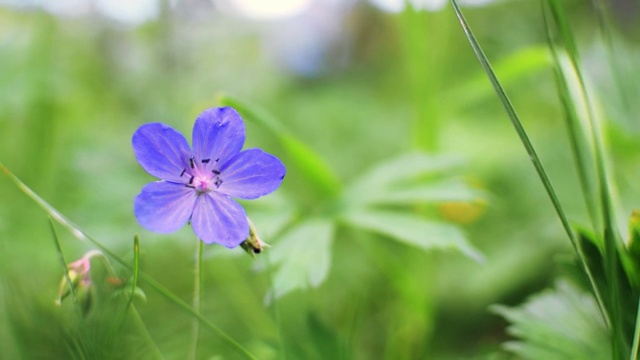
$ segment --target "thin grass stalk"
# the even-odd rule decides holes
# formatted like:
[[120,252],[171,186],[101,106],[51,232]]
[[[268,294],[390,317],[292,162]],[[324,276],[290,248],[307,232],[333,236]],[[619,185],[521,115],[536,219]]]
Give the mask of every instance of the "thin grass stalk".
[[[134,252],[133,265],[133,269],[131,285],[131,291],[121,315],[117,325],[114,329],[114,331],[119,331],[122,327],[126,319],[127,314],[131,307],[136,290],[138,280],[139,264],[139,239],[137,235],[134,238],[134,244],[133,248]],[[108,262],[109,261],[104,261],[105,265],[109,272],[111,276],[116,276],[115,271]]]
[[[497,78],[488,60],[465,19],[463,14],[458,5],[456,0],[450,0],[455,12],[468,40],[482,67],[490,81],[521,141],[547,193],[560,220],[564,230],[574,250],[578,256],[583,269],[586,273],[597,301],[601,309],[605,309],[603,301],[593,275],[586,264],[586,259],[583,251],[575,236],[553,187],[521,122],[506,93]],[[605,315],[605,321],[609,321]]]
[[[617,51],[613,41],[612,21],[605,1],[601,0],[593,0],[596,16],[597,14],[600,32],[607,50],[605,52],[614,81],[617,86],[618,95],[627,114],[631,112],[631,108],[630,99],[627,93],[620,84],[622,84],[624,76],[616,65],[614,59],[619,56],[623,57],[628,54],[622,54]],[[631,359],[637,359],[640,333],[640,325],[638,316],[640,316],[640,304],[636,314],[636,322],[633,339],[632,350],[630,356]],[[616,240],[620,239],[616,236]]]
[[[203,262],[203,251],[204,243],[198,239],[195,256],[194,279],[193,310],[201,314],[201,291],[203,284],[202,268]],[[197,360],[197,353],[200,331],[200,322],[195,318],[192,327],[192,335],[188,359]]]
[[[133,271],[132,266],[120,256],[116,254],[96,239],[88,235],[38,195],[12,173],[0,162],[0,170],[26,195],[45,211],[50,217],[68,230],[77,238],[82,241],[87,241],[91,243],[115,261],[130,271]],[[204,317],[181,299],[166,288],[152,277],[143,272],[139,272],[139,278],[149,286],[180,309],[195,317],[208,329],[218,336],[225,343],[231,348],[237,351],[239,355],[247,359],[256,360],[257,358],[231,337]]]
[[[445,32],[441,28],[436,32],[427,31],[439,24],[439,13],[431,13],[415,8],[411,3],[407,2],[400,20],[403,43],[403,55],[408,83],[413,103],[412,110],[411,134],[413,147],[430,152],[437,152],[441,125],[437,87],[438,75],[442,72],[438,70],[440,39]],[[426,36],[430,38],[429,44],[423,41]]]
[[[120,331],[126,319],[127,314],[131,313],[136,324],[139,330],[147,341],[156,354],[158,359],[165,359],[149,332],[147,328],[133,304],[133,299],[135,295],[137,287],[139,271],[139,239],[137,235],[134,238],[134,244],[133,248],[134,252],[134,258],[132,274],[131,292],[127,298],[127,302],[122,312],[117,326],[113,327],[110,335],[113,336],[116,332]],[[100,254],[99,258],[110,276],[116,278],[117,274],[115,270],[107,258],[104,254]]]
[[599,30],[607,51],[605,52],[614,82],[617,86],[617,97],[621,100],[623,108],[627,114],[631,113],[631,107],[629,95],[627,93],[620,84],[623,83],[624,76],[618,67],[614,65],[617,61],[613,60],[620,56],[623,57],[629,54],[620,53],[614,45],[613,40],[611,15],[607,9],[607,6],[604,0],[593,0],[596,15],[598,19],[598,24]]
[[271,304],[272,310],[271,311],[277,334],[279,349],[280,347],[280,360],[287,360],[287,351],[284,340],[282,334],[280,317],[278,305],[278,299],[276,295],[275,287],[273,279],[273,266],[274,264],[271,259],[269,253],[266,253],[268,270],[267,268],[268,285],[272,296]]
[[[139,273],[139,255],[140,253],[139,238],[136,234],[134,237],[133,252],[134,256],[133,261],[133,270],[131,284],[131,292],[127,298],[127,302],[123,310],[118,326],[114,327],[113,331],[119,331],[123,326],[128,314],[130,314],[138,328],[156,355],[158,359],[164,359],[164,356],[153,339],[137,310],[133,302],[137,288]],[[113,268],[106,258],[101,257],[107,269],[111,276],[116,276],[115,270]]]
[[636,318],[634,335],[631,353],[630,354],[630,360],[638,360],[640,344],[640,298],[638,301],[638,307],[636,313]]
[[576,166],[585,204],[593,227],[598,234],[602,231],[600,223],[598,219],[597,198],[597,192],[589,175],[587,161],[594,161],[590,155],[592,152],[585,140],[585,136],[576,108],[572,99],[570,90],[568,84],[568,78],[565,73],[561,63],[558,49],[552,33],[551,24],[549,21],[549,12],[548,5],[545,5],[545,0],[541,0],[544,20],[548,45],[551,52],[554,65],[554,73],[559,96],[565,113],[565,118],[574,160]]
[[555,0],[547,0],[552,14],[558,25],[562,39],[568,50],[569,59],[576,74],[581,95],[584,99],[588,121],[591,128],[590,134],[594,149],[594,155],[600,203],[604,234],[604,265],[609,291],[610,311],[610,323],[613,334],[612,343],[615,358],[626,358],[629,352],[628,343],[624,334],[620,295],[620,288],[618,247],[619,239],[613,219],[614,215],[605,160],[605,155],[600,125],[596,117],[588,89],[580,67],[579,54],[569,26],[564,15],[562,4]]
[[80,321],[83,319],[82,310],[78,301],[73,284],[69,276],[69,271],[67,266],[67,262],[65,259],[54,224],[51,218],[49,216],[49,223],[57,253],[63,271],[65,282],[69,289],[70,293],[74,306],[75,311]]

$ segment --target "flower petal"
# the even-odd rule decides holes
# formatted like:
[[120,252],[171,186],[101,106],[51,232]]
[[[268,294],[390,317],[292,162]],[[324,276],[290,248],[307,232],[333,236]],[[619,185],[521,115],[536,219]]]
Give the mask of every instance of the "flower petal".
[[232,248],[237,246],[246,239],[249,233],[249,227],[245,211],[240,205],[226,196],[215,192],[209,192],[198,197],[191,220],[193,229],[198,238],[207,244],[216,243]]
[[240,116],[233,108],[228,107],[207,109],[199,115],[195,122],[192,137],[194,157],[199,161],[207,161],[203,164],[206,172],[217,167],[241,151],[245,140],[245,129],[244,124]]
[[184,185],[163,181],[150,183],[144,186],[140,194],[135,197],[134,204],[134,213],[140,225],[147,229],[155,232],[166,233],[172,232],[177,230],[187,222],[193,211],[196,202],[197,194],[195,190]]
[[188,169],[189,160],[191,153],[187,142],[184,136],[169,126],[161,123],[151,123],[140,126],[134,134],[132,138],[132,145],[137,160],[144,169],[150,174],[163,180],[186,183],[189,177],[183,173],[183,169]]
[[221,176],[222,183],[219,188],[218,191],[227,195],[243,199],[254,199],[270,193],[278,188],[284,178],[286,171],[285,167],[278,158],[259,149],[248,149],[238,154],[223,166],[221,170]]

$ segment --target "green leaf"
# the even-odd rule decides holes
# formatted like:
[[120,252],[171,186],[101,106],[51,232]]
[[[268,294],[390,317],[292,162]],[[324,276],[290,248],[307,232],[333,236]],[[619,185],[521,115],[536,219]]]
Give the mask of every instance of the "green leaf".
[[271,261],[280,265],[274,276],[272,293],[267,296],[277,298],[297,289],[304,289],[310,286],[317,287],[324,281],[329,271],[331,259],[331,246],[334,234],[335,225],[327,219],[312,218],[302,222],[287,232],[282,237],[269,251]]
[[452,249],[460,252],[472,259],[479,262],[483,262],[483,255],[468,242],[458,227],[449,224],[427,220],[412,214],[402,213],[385,210],[363,210],[346,213],[343,219],[351,225],[385,235],[403,243],[425,250],[442,249]]
[[[503,59],[498,61],[494,66],[495,72],[499,75],[504,87],[508,88],[512,85],[516,85],[522,78],[529,77],[533,74],[549,67],[550,63],[549,48],[542,46],[530,46],[513,52]],[[486,101],[487,96],[492,95],[492,90],[490,84],[487,84],[485,73],[481,73],[477,76],[471,77],[467,82],[452,90],[450,96],[460,98],[460,105],[470,107],[474,106],[481,101]]]
[[519,340],[504,343],[505,348],[519,357],[525,359],[563,360],[568,359],[607,359],[611,357],[612,352],[609,340],[610,336],[597,305],[591,294],[584,293],[575,286],[567,282],[559,281],[554,289],[545,291],[533,297],[523,305],[517,307],[493,306],[492,311],[502,316],[511,323],[508,329],[509,333]]
[[[147,297],[145,292],[139,287],[132,288],[134,289],[128,288],[121,288],[114,291],[111,298],[117,298],[121,296],[125,296],[129,299],[137,298],[145,302],[147,301]],[[131,301],[128,301],[127,306],[131,306]]]
[[470,201],[483,196],[480,191],[470,189],[461,180],[453,179],[442,179],[444,173],[460,165],[461,161],[454,158],[439,156],[437,157],[418,152],[401,155],[377,166],[354,181],[345,191],[343,202],[350,207],[357,207],[375,204],[388,204],[393,205],[437,202],[448,201]]
[[334,197],[338,195],[341,189],[341,183],[334,171],[322,157],[293,135],[273,116],[265,110],[254,104],[248,103],[235,98],[224,95],[220,95],[217,100],[221,105],[233,107],[242,114],[245,119],[261,124],[275,135],[284,149],[290,157],[293,164],[297,170],[320,194],[330,197]]

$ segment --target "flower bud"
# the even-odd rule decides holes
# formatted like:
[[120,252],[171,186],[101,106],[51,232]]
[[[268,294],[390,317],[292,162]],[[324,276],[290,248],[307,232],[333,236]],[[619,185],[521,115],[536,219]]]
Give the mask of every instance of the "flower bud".
[[59,307],[65,298],[71,294],[71,287],[79,304],[82,306],[83,314],[87,314],[91,307],[92,301],[92,282],[90,274],[91,263],[90,262],[91,258],[98,255],[102,255],[102,253],[96,250],[93,250],[86,253],[79,259],[67,265],[67,273],[70,284],[68,284],[66,276],[61,279],[58,293],[58,297],[55,302]]
[[251,220],[247,218],[249,225],[249,234],[247,238],[240,244],[241,248],[245,250],[248,253],[253,256],[262,252],[265,247],[269,247],[269,245],[263,242],[259,237],[256,230],[254,225]]

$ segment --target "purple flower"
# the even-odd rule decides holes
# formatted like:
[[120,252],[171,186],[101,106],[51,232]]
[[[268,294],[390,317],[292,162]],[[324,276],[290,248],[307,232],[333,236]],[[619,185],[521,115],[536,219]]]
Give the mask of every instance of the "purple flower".
[[277,189],[285,175],[285,167],[279,159],[256,148],[241,151],[245,140],[245,126],[238,113],[230,107],[208,109],[199,115],[195,122],[192,135],[193,151],[181,134],[167,125],[160,123],[143,124],[133,135],[132,144],[136,159],[147,172],[162,180],[145,185],[134,201],[134,212],[139,224],[151,231],[165,233],[176,231],[189,221],[199,239],[208,244],[217,243],[230,248],[237,246],[249,236],[249,225],[244,209],[231,198],[254,199],[270,193]]

